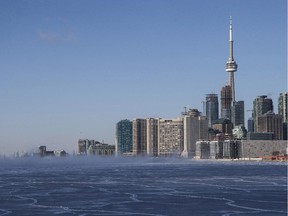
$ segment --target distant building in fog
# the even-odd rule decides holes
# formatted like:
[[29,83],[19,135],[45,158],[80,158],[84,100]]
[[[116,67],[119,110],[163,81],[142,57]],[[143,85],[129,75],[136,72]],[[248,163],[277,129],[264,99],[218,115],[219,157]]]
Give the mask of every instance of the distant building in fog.
[[89,146],[87,150],[88,155],[105,156],[114,156],[115,154],[115,146],[113,145],[104,144],[97,142],[93,143],[95,144]]
[[95,140],[82,139],[78,139],[78,154],[83,155],[87,155],[87,151],[90,145],[94,145],[95,144]]
[[115,147],[114,145],[110,145],[103,143],[101,143],[98,141],[86,139],[78,139],[78,154],[81,155],[90,155],[107,156],[111,156],[115,154]]
[[38,150],[39,150],[39,156],[43,157],[50,156],[54,156],[61,157],[69,155],[63,150],[59,150],[47,151],[46,146],[40,146]]

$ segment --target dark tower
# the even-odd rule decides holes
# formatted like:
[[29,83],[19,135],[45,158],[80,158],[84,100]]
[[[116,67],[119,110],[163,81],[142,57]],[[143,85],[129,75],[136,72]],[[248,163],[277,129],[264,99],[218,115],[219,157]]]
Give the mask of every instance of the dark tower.
[[212,125],[219,117],[219,108],[218,98],[217,94],[207,94],[206,97],[206,115],[208,119],[208,126],[211,127],[212,127]]
[[132,152],[132,122],[126,119],[119,121],[116,125],[116,154],[120,154]]
[[231,120],[231,109],[232,97],[232,93],[231,86],[229,85],[225,85],[221,90],[221,118],[227,119]]
[[231,108],[231,120],[233,124],[234,128],[236,126],[241,126],[239,125],[243,126],[245,125],[244,122],[245,124],[244,115],[244,101],[234,101]]

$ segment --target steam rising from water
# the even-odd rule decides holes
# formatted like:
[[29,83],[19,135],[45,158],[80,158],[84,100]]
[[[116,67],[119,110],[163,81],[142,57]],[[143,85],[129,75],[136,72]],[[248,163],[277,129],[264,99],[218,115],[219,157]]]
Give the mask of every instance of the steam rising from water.
[[51,215],[55,214],[74,215],[226,215],[287,215],[287,173],[286,164],[280,163],[236,162],[198,161],[176,158],[131,158],[69,157],[63,158],[46,157],[42,158],[25,158],[0,160],[0,201],[0,215]]

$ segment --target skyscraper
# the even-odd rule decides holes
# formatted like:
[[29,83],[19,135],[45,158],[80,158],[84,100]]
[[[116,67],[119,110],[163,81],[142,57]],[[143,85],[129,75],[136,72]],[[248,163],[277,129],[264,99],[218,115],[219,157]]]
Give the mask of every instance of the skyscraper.
[[178,156],[182,153],[184,145],[183,138],[183,118],[179,117],[181,118],[171,119],[159,119],[158,128],[158,155],[161,156]]
[[229,38],[229,56],[228,60],[226,64],[226,70],[229,74],[229,84],[231,87],[231,92],[232,100],[234,103],[235,99],[235,95],[234,78],[234,72],[236,72],[238,67],[238,66],[234,60],[233,53],[233,42],[232,25],[232,17],[230,17],[230,21]]
[[232,120],[231,119],[231,109],[232,97],[232,93],[231,86],[230,85],[226,85],[222,87],[221,92],[221,118],[226,119]]
[[215,120],[217,120],[219,117],[219,107],[218,98],[217,94],[207,94],[206,97],[206,114],[208,121],[208,126],[211,127]]
[[232,106],[231,109],[231,120],[232,122],[234,127],[237,126],[244,126],[245,122],[244,117],[244,101],[234,101]]
[[119,121],[116,125],[116,139],[115,143],[116,149],[116,154],[120,154],[132,152],[132,121],[126,119]]
[[147,155],[150,156],[157,156],[158,154],[158,123],[159,119],[151,118],[147,118],[146,121],[147,130],[146,128],[147,136]]
[[254,121],[252,117],[251,116],[248,120],[247,124],[248,128],[248,132],[254,132]]
[[147,151],[147,132],[146,119],[134,119],[132,124],[133,130],[133,154],[138,155],[146,155]]
[[273,113],[273,103],[272,99],[266,97],[268,96],[264,95],[261,95],[263,96],[258,96],[253,102],[253,110],[252,115],[254,122],[254,132],[260,132],[256,129],[258,129],[258,117],[261,115],[263,115],[269,111],[272,111]]
[[273,132],[274,134],[273,139],[280,140],[284,139],[283,138],[283,116],[278,114],[275,114],[271,111],[268,112],[262,115],[259,115],[258,118],[257,132],[262,132],[266,133],[269,132]]
[[282,115],[283,119],[283,140],[287,140],[288,132],[287,125],[288,127],[288,102],[287,104],[288,98],[288,92],[283,92],[285,93],[280,93],[278,100],[278,114]]
[[283,122],[288,122],[288,107],[287,103],[288,99],[288,92],[283,92],[285,93],[280,93],[278,100],[278,114],[282,115],[283,117]]
[[207,140],[208,138],[208,120],[206,116],[200,116],[200,112],[196,109],[191,109],[192,112],[188,111],[188,112],[183,118],[183,123],[184,129],[183,127],[184,133],[184,149],[181,156],[186,157],[195,156],[196,146],[196,142],[199,140]]

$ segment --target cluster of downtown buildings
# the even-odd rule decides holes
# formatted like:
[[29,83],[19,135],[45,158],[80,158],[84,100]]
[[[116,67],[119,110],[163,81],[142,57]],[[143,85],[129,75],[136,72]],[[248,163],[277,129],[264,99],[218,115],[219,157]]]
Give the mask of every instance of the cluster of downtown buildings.
[[269,156],[275,154],[287,156],[287,124],[288,120],[287,107],[287,92],[280,93],[278,101],[278,114],[274,113],[273,101],[267,95],[257,96],[253,102],[252,117],[248,119],[247,128],[245,128],[244,107],[244,101],[238,101],[235,99],[234,74],[238,68],[233,56],[233,45],[232,20],[230,17],[229,42],[229,56],[226,66],[226,71],[229,75],[229,80],[228,84],[222,87],[220,95],[220,102],[217,94],[207,94],[202,112],[196,109],[185,109],[179,117],[173,119],[153,118],[136,118],[131,121],[127,119],[119,121],[116,125],[116,133],[115,146],[102,143],[93,140],[81,139],[78,140],[78,154],[83,155],[91,154],[96,155],[141,156],[180,156],[188,158],[213,158],[217,159],[222,158],[245,158]]
[[237,70],[238,66],[235,61],[233,55],[232,19],[230,17],[229,44],[229,58],[226,64],[226,70],[229,75],[229,84],[222,87],[220,95],[220,117],[219,114],[219,100],[217,94],[207,94],[203,113],[196,109],[187,109],[178,117],[173,119],[153,118],[149,118],[143,119],[137,118],[131,121],[127,119],[119,121],[116,125],[116,130],[115,153],[118,155],[135,156],[139,155],[146,156],[180,156],[192,158],[243,158],[258,157],[276,154],[280,154],[287,155],[287,124],[288,120],[287,111],[287,92],[280,93],[278,101],[278,114],[274,113],[273,101],[266,95],[256,97],[253,102],[252,117],[248,121],[248,129],[245,128],[244,107],[244,101],[236,101],[235,97],[234,78],[234,74]]
[[231,115],[230,119],[225,116],[230,111],[226,108],[221,110],[221,118],[218,117],[218,97],[214,94],[210,94],[206,95],[206,115],[204,115],[196,109],[190,109],[182,113],[180,117],[172,119],[152,118],[141,119],[137,118],[131,121],[126,119],[119,121],[116,125],[116,141],[115,146],[117,155],[128,155],[167,156],[177,156],[203,158],[229,158],[252,157],[266,156],[271,155],[276,152],[287,154],[287,124],[288,120],[287,111],[287,99],[288,93],[281,93],[279,97],[278,106],[279,114],[273,113],[273,104],[272,100],[266,96],[260,96],[254,99],[253,106],[252,117],[248,121],[248,131],[244,126],[244,102],[242,101],[235,106],[231,105]]

